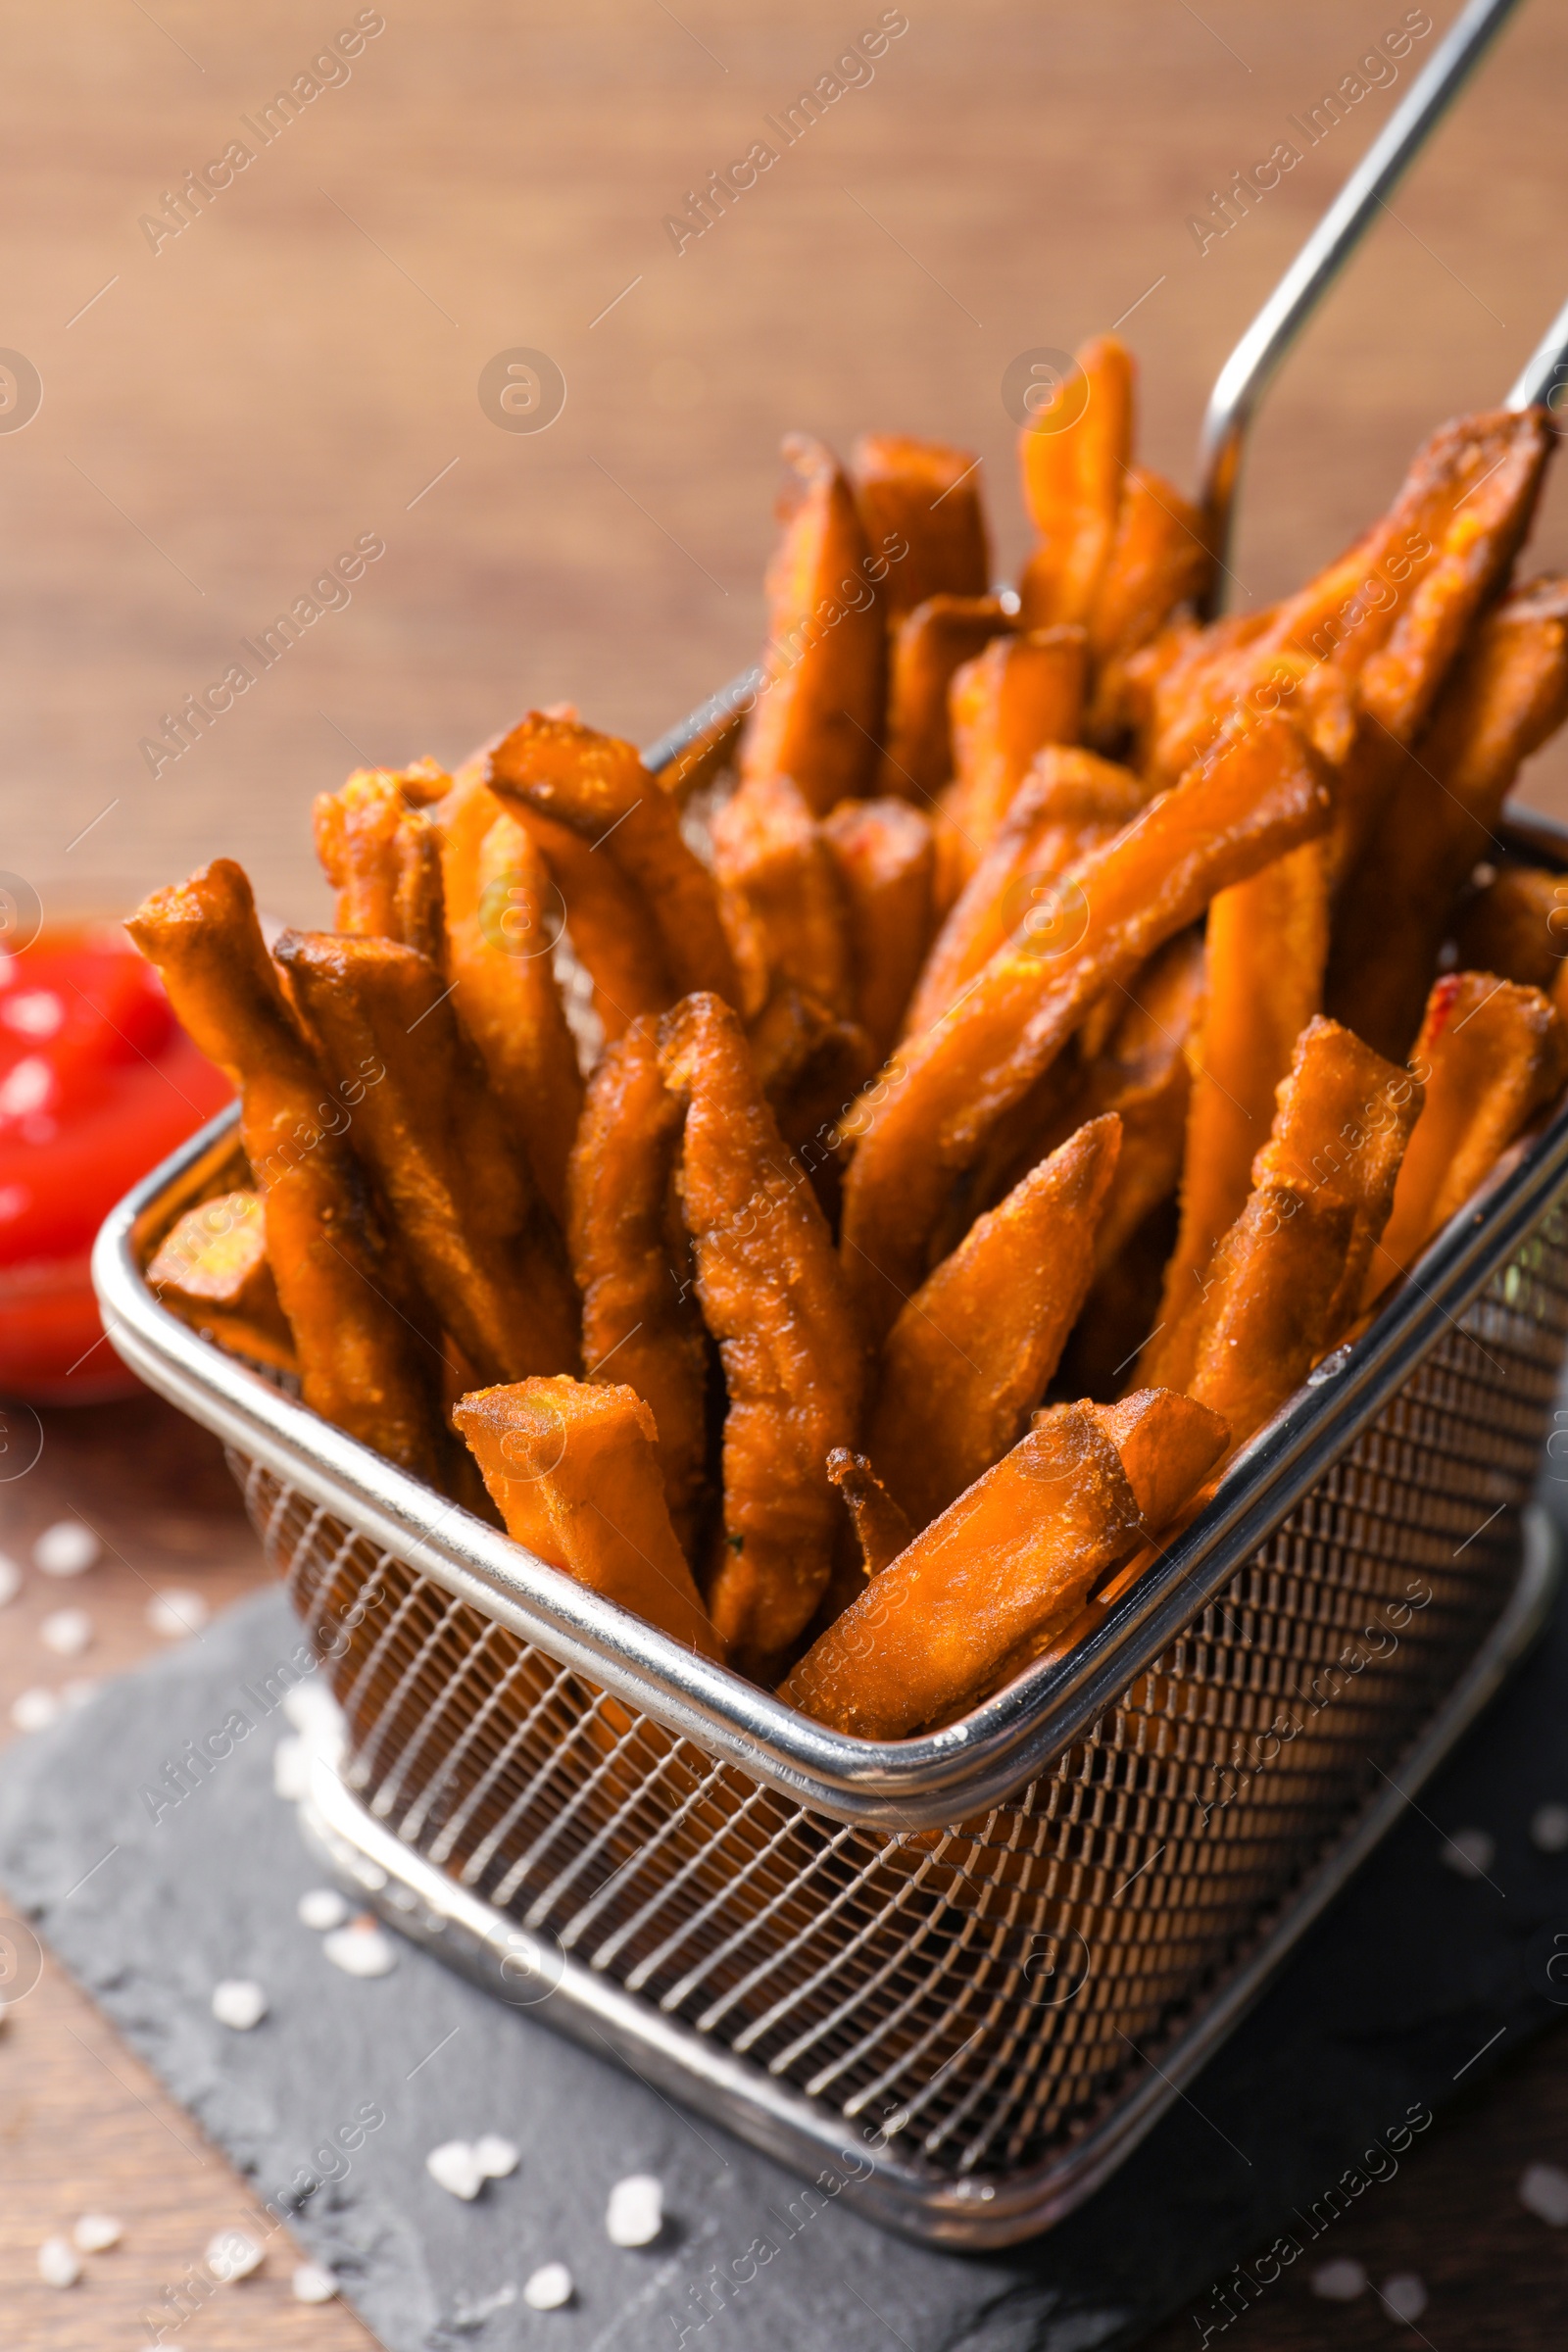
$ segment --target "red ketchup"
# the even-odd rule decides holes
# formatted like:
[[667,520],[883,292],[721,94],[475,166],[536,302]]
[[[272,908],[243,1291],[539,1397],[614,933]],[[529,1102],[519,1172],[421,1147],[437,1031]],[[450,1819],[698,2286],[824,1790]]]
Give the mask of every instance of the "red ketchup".
[[223,1076],[198,1053],[176,1021],[158,976],[114,923],[47,926],[20,953],[0,952],[0,1395],[36,1402],[93,1401],[133,1392],[136,1384],[104,1339],[88,1271],[91,1244],[100,1222],[131,1185],[220,1107],[232,1092]]

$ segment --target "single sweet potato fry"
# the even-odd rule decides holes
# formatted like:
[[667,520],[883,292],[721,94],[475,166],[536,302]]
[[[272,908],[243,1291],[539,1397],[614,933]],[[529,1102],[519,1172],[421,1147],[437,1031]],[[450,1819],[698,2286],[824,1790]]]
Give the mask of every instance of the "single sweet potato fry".
[[548,1564],[630,1610],[697,1654],[718,1662],[723,1656],[671,1524],[656,1450],[654,1417],[646,1402],[628,1386],[580,1383],[568,1377],[534,1377],[467,1395],[454,1408],[454,1420],[473,1452],[509,1535]]
[[879,1061],[893,1048],[930,939],[935,848],[929,822],[903,799],[887,799],[843,803],[822,821],[822,835],[837,866],[847,917],[856,1018],[874,1043]]
[[1020,577],[1021,624],[1026,630],[1088,620],[1111,554],[1133,440],[1133,364],[1124,347],[1109,334],[1087,343],[1076,356],[1076,370],[1057,385],[1047,385],[1018,440],[1025,503],[1042,540]]
[[565,920],[565,903],[529,832],[502,809],[486,787],[475,779],[443,804],[441,813],[448,969],[462,1025],[477,1047],[499,1105],[515,1139],[525,1150],[535,1184],[559,1221],[565,1215],[566,1161],[582,1106],[583,1087],[573,1041],[554,973],[551,952]]
[[636,1017],[665,1010],[677,1000],[658,927],[643,895],[626,881],[607,857],[561,825],[533,815],[514,806],[512,812],[530,835],[564,902],[568,945],[591,982],[592,1004],[607,1042],[618,1038]]
[[885,605],[880,590],[910,550],[895,530],[893,546],[872,547],[867,541],[849,483],[830,451],[820,442],[799,434],[786,436],[782,454],[791,471],[776,512],[784,533],[766,571],[769,632],[763,659],[764,682],[743,739],[740,760],[742,778],[790,776],[815,815],[868,791],[876,770],[885,693],[886,656]]
[[1563,975],[1568,955],[1568,876],[1548,868],[1508,865],[1462,908],[1454,926],[1458,970],[1489,972],[1552,995]]
[[578,1300],[553,1224],[534,1194],[523,1156],[511,1139],[473,1050],[461,1032],[438,971],[419,954],[387,941],[287,932],[275,950],[328,1067],[340,1081],[371,1065],[383,1073],[359,1109],[355,1132],[422,1289],[480,1378],[495,1369],[513,1380],[578,1365]]
[[1152,640],[1179,606],[1196,596],[1203,583],[1207,564],[1199,510],[1159,474],[1135,465],[1122,477],[1113,538],[1106,563],[1086,616],[1090,662],[1098,677]]
[[938,1022],[965,984],[1038,908],[1044,906],[1049,920],[1055,882],[1079,857],[1100,846],[1137,816],[1149,798],[1139,779],[1129,771],[1078,747],[1052,745],[1038,753],[977,866],[946,919],[922,970],[905,1023],[905,1034],[916,1035]]
[[1423,1105],[1423,1085],[1415,1075],[1387,1061],[1343,1026],[1321,1017],[1310,1022],[1298,1041],[1291,1071],[1279,1087],[1277,1113],[1271,1133],[1253,1164],[1254,1185],[1277,1181],[1326,1195],[1349,1205],[1354,1223],[1340,1286],[1329,1305],[1326,1346],[1337,1340],[1355,1312],[1368,1263],[1389,1219],[1400,1165]]
[[267,1253],[264,1204],[258,1193],[241,1189],[215,1196],[185,1212],[169,1232],[145,1269],[146,1284],[162,1301],[195,1329],[204,1330],[229,1350],[291,1373],[299,1369],[289,1328],[281,1309]]
[[1291,1069],[1298,1037],[1320,1010],[1329,932],[1329,879],[1326,843],[1308,843],[1214,898],[1206,928],[1207,998],[1196,1047],[1181,1175],[1181,1220],[1176,1247],[1167,1265],[1159,1320],[1168,1331],[1198,1299],[1198,1288],[1214,1249],[1242,1211],[1251,1186],[1251,1162],[1271,1132],[1278,1088]]
[[587,1378],[624,1384],[646,1401],[657,1423],[657,1450],[672,1520],[688,1548],[695,1535],[705,1462],[708,1348],[692,1282],[688,1244],[673,1192],[681,1130],[680,1106],[662,1084],[654,1019],[644,1016],[609,1049],[594,1073],[569,1165],[567,1238],[573,1273],[582,1295],[583,1361]]
[[928,598],[898,621],[889,642],[889,678],[884,749],[875,788],[879,794],[900,794],[927,808],[954,773],[950,711],[950,684],[958,666],[980,654],[992,638],[1010,632],[1015,625],[997,597],[941,595]]
[[313,821],[318,858],[337,894],[336,926],[341,932],[393,938],[440,961],[444,952],[439,837],[428,818],[405,796],[403,771],[360,769],[335,793],[317,796]]
[[1369,1303],[1415,1261],[1428,1243],[1470,1198],[1496,1160],[1560,1090],[1568,1076],[1568,1028],[1540,990],[1496,979],[1491,972],[1466,971],[1442,977],[1433,988],[1411,1064],[1425,1075],[1425,1099],[1396,1184],[1392,1212],[1366,1271],[1363,1303]]
[[685,843],[676,807],[645,770],[634,747],[580,723],[533,711],[497,745],[489,758],[489,787],[509,806],[516,804],[566,827],[611,863],[642,898],[657,927],[668,970],[678,995],[707,988],[738,1003],[739,982],[721,918],[715,880]]
[[1120,750],[1138,729],[1148,694],[1147,667],[1135,676],[1131,666],[1165,630],[1174,612],[1201,590],[1208,563],[1199,511],[1159,475],[1134,466],[1125,476],[1111,552],[1089,616],[1090,688],[1083,728],[1087,741],[1107,750]]
[[1228,1430],[1223,1420],[1204,1406],[1167,1390],[1141,1390],[1112,1405],[1086,1405],[1116,1450],[1143,1511],[1146,1530],[1163,1531],[1163,1541],[1146,1540],[1084,1598],[1073,1598],[1048,1618],[1002,1661],[990,1687],[1001,1689],[1038,1659],[1064,1657],[1102,1622],[1111,1605],[1145,1574],[1195,1516],[1213,1488],[1200,1485],[1207,1470],[1227,1449]]
[[744,1672],[765,1669],[808,1624],[827,1581],[840,1509],[825,1465],[832,1448],[857,1443],[865,1377],[863,1348],[819,1207],[800,1168],[791,1165],[760,1089],[739,1021],[716,997],[686,999],[661,1029],[661,1057],[666,1084],[685,1105],[681,1184],[682,1210],[695,1247],[698,1296],[707,1327],[719,1346],[729,1397],[723,1446],[724,1537],[709,1602],[720,1637]]
[[1329,1008],[1386,1054],[1399,1057],[1409,1051],[1459,892],[1477,862],[1493,849],[1494,827],[1522,761],[1558,727],[1568,710],[1568,580],[1547,576],[1509,594],[1478,622],[1418,742],[1404,756],[1363,858],[1348,876],[1336,913],[1328,984]]
[[[1407,1071],[1388,1062],[1343,1026],[1320,1016],[1312,1019],[1298,1038],[1290,1072],[1277,1089],[1277,1108],[1270,1136],[1253,1159],[1253,1189],[1284,1186],[1291,1198],[1231,1226],[1205,1261],[1192,1268],[1188,1298],[1167,1292],[1161,1321],[1140,1359],[1139,1381],[1187,1389],[1215,1318],[1217,1285],[1228,1280],[1239,1250],[1250,1250],[1256,1221],[1280,1223],[1297,1215],[1292,1200],[1339,1202],[1350,1215],[1337,1288],[1313,1328],[1318,1352],[1335,1342],[1353,1316],[1370,1258],[1389,1217],[1399,1166],[1422,1102],[1422,1084]],[[1307,1222],[1311,1235],[1328,1230],[1315,1218]]]
[[884,612],[891,624],[938,593],[980,598],[991,585],[990,551],[978,485],[979,459],[971,452],[896,433],[870,433],[859,437],[852,453],[851,473],[857,505],[869,547],[890,552],[902,539],[908,552],[892,564],[879,595]]
[[1228,1446],[1229,1431],[1221,1416],[1198,1400],[1161,1389],[1138,1389],[1113,1404],[1087,1407],[1116,1450],[1139,1505],[1146,1533],[1155,1535],[1176,1516]]
[[1125,987],[1156,949],[1195,921],[1215,894],[1327,829],[1332,806],[1321,762],[1290,723],[1274,719],[1151,805],[1137,823],[1076,865],[1058,888],[1050,927],[1033,922],[1022,938],[1000,949],[939,1025],[904,1045],[844,1126],[858,1141],[845,1185],[844,1243],[847,1271],[871,1329],[888,1329],[901,1301],[924,1280],[925,1250],[954,1179],[977,1159],[996,1121],[1038,1081],[1097,1001],[1117,984]]
[[1097,1578],[1135,1544],[1143,1528],[1139,1504],[1112,1444],[1082,1405],[1057,1405],[914,1541],[819,1638],[781,1687],[780,1697],[829,1727],[869,1740],[897,1740],[939,1718],[949,1718],[988,1685],[1001,1661],[1041,1624],[1080,1601]]
[[880,1573],[912,1542],[914,1531],[907,1518],[882,1483],[867,1456],[846,1447],[835,1447],[827,1457],[828,1476],[841,1493],[851,1516],[863,1574],[869,1578]]
[[1086,1125],[1029,1173],[999,1207],[978,1219],[966,1237],[903,1309],[888,1336],[868,1426],[867,1448],[883,1482],[916,1527],[925,1526],[1015,1443],[1045,1389],[1083,1301],[1093,1272],[1095,1232],[1121,1147],[1120,1121],[1107,1115]]
[[1186,1393],[1223,1417],[1237,1446],[1246,1442],[1289,1397],[1338,1334],[1336,1302],[1344,1285],[1355,1224],[1352,1202],[1322,1189],[1314,1190],[1270,1178],[1260,1182],[1212,1261],[1212,1284]]
[[298,1358],[304,1401],[311,1409],[428,1483],[442,1485],[444,1441],[436,1392],[440,1350],[415,1324],[417,1307],[397,1254],[388,1241],[345,1134],[381,1082],[375,1059],[336,1090],[327,1083],[283,993],[260,932],[248,879],[234,862],[220,858],[179,885],[152,894],[126,926],[139,948],[162,971],[175,1012],[201,1050],[227,1071],[242,1097],[241,1136],[265,1206],[270,1259]]
[[951,906],[991,843],[1035,757],[1048,744],[1072,742],[1080,730],[1086,670],[1085,640],[1080,627],[1062,626],[993,640],[985,651],[956,671],[949,696],[957,781],[941,800],[938,819],[939,904]]
[[716,876],[730,913],[731,935],[743,941],[742,960],[747,966],[747,1009],[758,1008],[777,987],[794,985],[839,1015],[854,1014],[855,986],[845,891],[837,858],[802,794],[788,776],[749,777],[716,812],[712,829]]

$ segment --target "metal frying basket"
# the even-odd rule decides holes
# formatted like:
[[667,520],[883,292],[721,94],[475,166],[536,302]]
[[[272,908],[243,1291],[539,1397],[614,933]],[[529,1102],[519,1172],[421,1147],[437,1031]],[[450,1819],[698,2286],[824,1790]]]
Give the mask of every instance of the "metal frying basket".
[[174,1318],[142,1281],[143,1255],[229,1113],[136,1189],[101,1232],[94,1274],[116,1348],[146,1380],[224,1438],[266,1552],[286,1580],[343,1710],[343,1750],[316,1775],[316,1830],[334,1861],[388,1917],[492,1985],[808,2173],[848,2169],[863,2210],[929,2238],[972,2246],[1010,2242],[1056,2220],[1102,2179],[1206,2056],[1270,1969],[1384,1830],[1530,1637],[1554,1582],[1540,1513],[1520,1572],[1520,1521],[1549,1426],[1568,1329],[1568,1111],[1562,1111],[1449,1228],[1370,1333],[1326,1362],[1236,1466],[1207,1512],[1080,1645],[933,1736],[877,1745],[827,1732],[567,1580],[328,1425]]
[[[309,1816],[327,1854],[387,1917],[471,1974],[806,2172],[854,2178],[862,2209],[927,2239],[1000,2246],[1054,2222],[1103,2179],[1198,2067],[1521,1652],[1551,1596],[1555,1551],[1543,1515],[1526,1513],[1568,1343],[1568,1107],[1507,1156],[1366,1334],[1328,1359],[1233,1467],[1209,1508],[1081,1642],[934,1735],[878,1744],[832,1734],[588,1592],[309,1412],[279,1386],[189,1331],[148,1289],[141,1269],[176,1213],[236,1178],[232,1110],[196,1137],[123,1201],[98,1237],[93,1275],[115,1348],[145,1380],[223,1438],[267,1554],[284,1578],[340,1705],[340,1742],[319,1760]],[[1478,0],[1463,14],[1219,382],[1209,425],[1209,540],[1220,563],[1241,437],[1265,376],[1512,1]],[[751,672],[647,755],[651,766],[706,773],[722,762]],[[1504,837],[1525,855],[1568,868],[1568,832],[1521,818]],[[1559,320],[1511,397],[1546,398],[1567,325]]]

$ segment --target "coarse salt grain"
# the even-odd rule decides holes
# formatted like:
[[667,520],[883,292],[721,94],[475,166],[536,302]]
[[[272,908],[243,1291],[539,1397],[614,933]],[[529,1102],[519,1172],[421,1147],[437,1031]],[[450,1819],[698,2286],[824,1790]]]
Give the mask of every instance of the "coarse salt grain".
[[6,1605],[14,1599],[22,1589],[24,1578],[20,1565],[8,1554],[0,1552],[0,1606]]
[[267,1998],[263,1986],[251,1980],[223,1980],[215,1986],[211,2001],[212,2013],[217,2021],[236,2032],[248,2032],[258,2025],[268,2014]]
[[360,1979],[373,1979],[388,1975],[396,1967],[396,1953],[390,1939],[373,1923],[367,1925],[354,1923],[327,1934],[323,1938],[322,1949],[327,1959],[346,1974]]
[[522,2290],[524,2302],[533,2310],[544,2311],[562,2308],[569,2303],[575,2290],[570,2271],[561,2262],[551,2262],[536,2270],[526,2281]]
[[51,1612],[39,1624],[39,1639],[48,1649],[61,1656],[68,1657],[78,1655],[90,1645],[94,1637],[93,1623],[86,1611],[79,1608],[65,1608]]
[[155,1593],[146,1610],[146,1621],[150,1629],[163,1638],[178,1639],[200,1632],[209,1621],[211,1614],[210,1604],[201,1593],[181,1589],[168,1589]]
[[210,2274],[221,2283],[234,2283],[251,2275],[260,2268],[264,2259],[264,2249],[246,2231],[231,2228],[215,2234],[208,2244],[204,2258]]
[[283,1694],[281,1704],[283,1714],[295,1731],[310,1737],[337,1727],[338,1710],[329,1690],[319,1683],[311,1682],[291,1686]]
[[426,2171],[434,2181],[453,2195],[465,2201],[470,2201],[477,2196],[485,2179],[473,2147],[466,2141],[452,2140],[439,2145],[429,2151],[425,2160]]
[[74,2244],[83,2253],[105,2252],[119,2244],[122,2235],[122,2225],[117,2217],[100,2213],[89,2213],[78,2217],[72,2233]]
[[517,2144],[499,2134],[483,2134],[474,2144],[474,2156],[481,2172],[487,2179],[499,2180],[511,2177],[517,2170],[520,2160],[520,2151]]
[[1568,1805],[1556,1802],[1547,1802],[1539,1807],[1532,1816],[1529,1835],[1539,1850],[1553,1854],[1568,1851]]
[[1568,2173],[1553,2165],[1533,2164],[1527,2168],[1520,2180],[1518,2192],[1521,2203],[1531,2212],[1553,2228],[1568,2226]]
[[624,2249],[650,2245],[660,2236],[663,2222],[662,2181],[655,2176],[634,2174],[617,2181],[611,2190],[606,2213],[606,2231],[612,2243]]
[[53,2288],[65,2289],[76,2284],[82,2274],[82,2266],[76,2252],[68,2239],[55,2235],[42,2241],[37,2250],[37,2268],[42,2280]]
[[341,1892],[334,1888],[315,1888],[308,1891],[300,1897],[296,1912],[301,1924],[314,1931],[324,1934],[343,1926],[350,1917],[350,1906]]
[[297,2267],[292,2275],[291,2289],[294,2299],[302,2303],[314,2305],[325,2304],[335,2298],[339,2290],[337,2278],[330,2271],[318,2264],[306,2263]]
[[1394,2318],[1408,2325],[1413,2325],[1425,2312],[1429,2299],[1423,2280],[1414,2273],[1400,2273],[1387,2278],[1381,2290],[1383,2302]]
[[1364,2291],[1368,2283],[1367,2275],[1362,2264],[1354,2260],[1342,2258],[1325,2263],[1315,2268],[1310,2275],[1309,2282],[1312,2292],[1323,2299],[1338,2301],[1352,2301]]
[[1458,1876],[1474,1880],[1485,1877],[1494,1857],[1495,1841],[1484,1829],[1469,1827],[1455,1831],[1440,1849],[1440,1859]]
[[32,1547],[32,1563],[42,1574],[63,1578],[79,1575],[94,1566],[101,1557],[102,1547],[97,1535],[79,1521],[62,1520],[51,1525],[40,1534]]
[[286,1801],[299,1802],[308,1794],[311,1775],[311,1753],[306,1741],[298,1736],[291,1735],[281,1739],[274,1749],[272,1761],[274,1793]]
[[14,1726],[24,1733],[40,1732],[53,1724],[61,1714],[61,1702],[54,1692],[42,1687],[32,1687],[22,1691],[12,1703],[10,1711]]

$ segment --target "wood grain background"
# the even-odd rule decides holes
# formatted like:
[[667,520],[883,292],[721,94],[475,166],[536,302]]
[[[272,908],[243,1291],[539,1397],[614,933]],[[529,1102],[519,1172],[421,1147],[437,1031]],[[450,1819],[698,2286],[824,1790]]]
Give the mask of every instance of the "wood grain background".
[[[327,902],[309,860],[308,801],[359,760],[452,759],[532,702],[570,697],[597,722],[645,741],[753,654],[780,433],[802,425],[842,444],[870,424],[944,434],[983,454],[1000,566],[1015,566],[1024,539],[1001,377],[1020,350],[1067,347],[1120,319],[1143,364],[1143,453],[1186,486],[1201,404],[1220,361],[1392,103],[1374,88],[1234,230],[1201,253],[1187,223],[1408,14],[1400,0],[1319,0],[1310,12],[1223,0],[1119,0],[1044,10],[1017,0],[907,0],[908,29],[723,220],[677,255],[661,223],[882,13],[822,0],[393,0],[349,72],[265,145],[241,128],[361,12],[348,0],[274,0],[263,11],[170,0],[5,0],[0,151],[10,224],[0,341],[38,368],[43,405],[24,430],[0,433],[5,767],[0,777],[0,867],[33,882],[50,907],[129,898],[221,851],[241,857],[277,914],[314,920]],[[1268,599],[1349,538],[1396,485],[1410,446],[1445,415],[1498,399],[1562,297],[1564,12],[1534,0],[1402,190],[1277,385],[1255,443],[1237,567],[1251,600]],[[136,2315],[245,2195],[53,1968],[0,2038],[0,2307],[29,2348],[132,2345]],[[1434,2289],[1423,2332],[1444,2351],[1559,2341],[1568,2249],[1513,2198],[1525,2162],[1568,2159],[1568,2048],[1560,2037],[1446,2128],[1366,2216],[1355,2252],[1375,2274],[1415,2267]],[[147,1646],[145,1583],[201,1582],[216,1600],[255,1578],[258,1562],[206,1442],[152,1405],[53,1420],[40,1468],[0,1493],[0,1544],[75,1506],[101,1515],[118,1550],[77,1594],[100,1621],[94,1671]],[[154,777],[137,747],[363,532],[387,552],[213,728]],[[203,2346],[364,2341],[346,2315],[292,2309],[278,2257],[202,2321]],[[476,396],[485,363],[514,346],[545,350],[565,375],[566,407],[547,432],[500,431]],[[1394,2325],[1370,2297],[1342,2312],[1288,2287],[1231,2333],[1251,2346],[1379,2343]],[[71,2296],[33,2283],[35,2242],[90,2201],[126,2215],[127,2243]],[[259,152],[207,212],[153,252],[140,219],[237,135]],[[7,1612],[0,1695],[52,1676],[31,1628],[53,1592]],[[1526,779],[1528,796],[1568,814],[1568,755],[1548,751]],[[1540,562],[1568,561],[1568,505],[1559,479],[1537,532]],[[1437,5],[1393,86],[1402,90],[1454,12]]]

